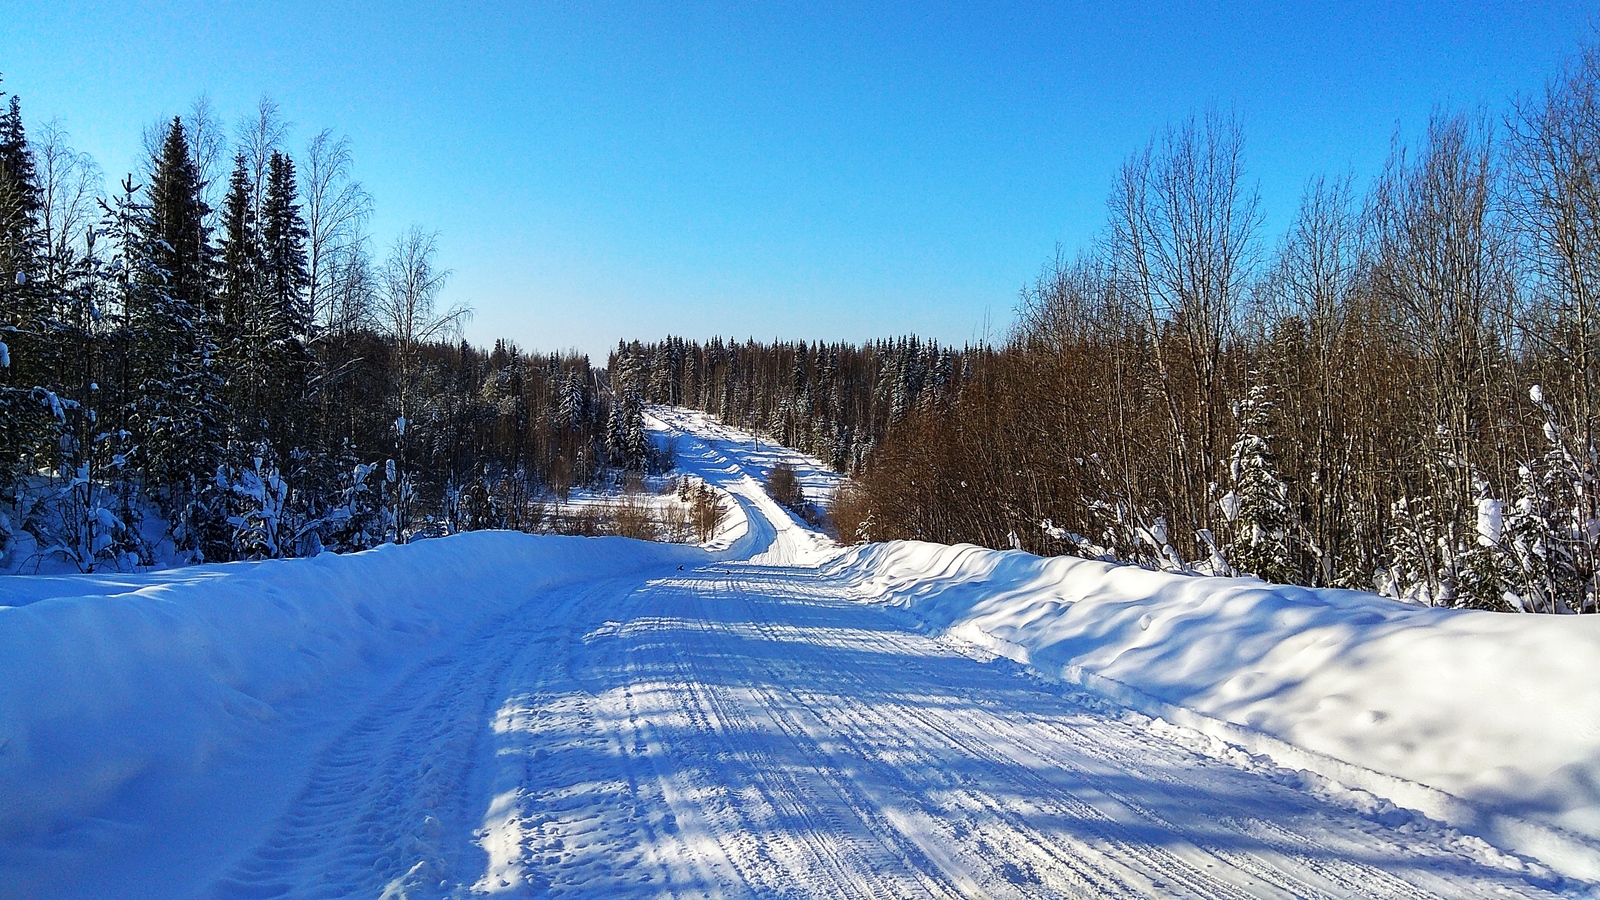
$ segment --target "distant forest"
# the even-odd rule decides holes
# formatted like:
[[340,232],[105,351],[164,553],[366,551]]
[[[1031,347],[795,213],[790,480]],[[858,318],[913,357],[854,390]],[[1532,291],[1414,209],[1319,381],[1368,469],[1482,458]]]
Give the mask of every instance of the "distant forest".
[[1016,327],[1002,346],[948,350],[913,341],[845,346],[689,344],[672,340],[638,350],[651,400],[692,404],[811,452],[856,476],[833,512],[845,540],[917,539],[1093,557],[1182,571],[1254,575],[1275,582],[1370,589],[1432,605],[1545,612],[1596,612],[1600,578],[1600,483],[1596,449],[1600,392],[1600,49],[1590,47],[1534,96],[1516,98],[1503,115],[1437,111],[1415,145],[1396,140],[1384,171],[1360,192],[1349,175],[1311,178],[1289,229],[1269,243],[1246,167],[1239,123],[1217,112],[1170,127],[1134,153],[1116,174],[1101,238],[1077,254],[1058,256],[1022,294]]

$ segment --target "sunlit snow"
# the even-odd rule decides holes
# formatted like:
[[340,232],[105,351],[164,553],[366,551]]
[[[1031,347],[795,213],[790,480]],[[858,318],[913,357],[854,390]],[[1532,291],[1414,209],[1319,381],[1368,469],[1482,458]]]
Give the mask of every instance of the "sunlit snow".
[[653,409],[654,434],[675,443],[679,466],[727,492],[738,511],[707,546],[479,532],[349,555],[120,575],[8,577],[0,593],[0,897],[513,896],[1539,896],[1584,892],[1600,874],[1600,699],[1570,688],[1600,651],[1600,632],[1581,619],[1422,610],[1367,595],[1171,575],[1089,561],[906,542],[845,550],[791,518],[760,486],[773,464],[790,462],[814,502],[839,484],[820,464],[685,410]]

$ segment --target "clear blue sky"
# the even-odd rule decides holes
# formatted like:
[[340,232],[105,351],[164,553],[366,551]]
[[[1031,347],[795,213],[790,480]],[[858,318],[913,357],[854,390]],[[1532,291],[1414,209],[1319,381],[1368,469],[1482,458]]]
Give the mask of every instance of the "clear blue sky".
[[187,3],[0,2],[0,69],[32,125],[55,116],[112,177],[133,167],[142,128],[207,92],[230,123],[268,93],[296,125],[293,148],[327,125],[353,140],[358,175],[375,197],[378,244],[412,223],[440,231],[440,264],[455,270],[447,293],[478,310],[467,335],[480,343],[506,335],[529,349],[576,348],[602,356],[616,339],[681,334],[856,340],[910,332],[956,342],[1008,325],[1018,290],[1055,250],[1084,245],[1101,226],[1110,179],[1120,162],[1160,127],[1212,104],[1236,110],[1246,127],[1248,162],[1265,201],[1269,237],[1283,226],[1308,175],[1347,170],[1364,179],[1380,168],[1396,127],[1414,135],[1436,104],[1504,111],[1510,95],[1535,89],[1590,37],[1596,9],[1588,3],[1465,3],[913,5],[506,4],[489,12],[471,4]]

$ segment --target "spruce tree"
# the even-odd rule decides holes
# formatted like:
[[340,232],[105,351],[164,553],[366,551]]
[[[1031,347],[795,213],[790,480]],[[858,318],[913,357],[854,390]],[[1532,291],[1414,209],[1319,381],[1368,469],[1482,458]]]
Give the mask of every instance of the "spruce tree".
[[251,183],[246,157],[241,153],[235,156],[235,162],[223,208],[222,226],[224,231],[219,272],[219,308],[217,317],[220,322],[219,343],[226,344],[229,339],[238,335],[249,317],[248,310],[255,301],[257,280],[260,267],[260,249],[253,225]]
[[11,313],[20,306],[21,294],[32,294],[29,283],[36,279],[39,250],[38,218],[41,202],[32,153],[29,147],[21,115],[19,98],[12,95],[6,113],[0,117],[0,297],[6,298],[5,311]]
[[583,380],[575,371],[568,371],[559,375],[560,390],[559,403],[555,421],[557,428],[564,430],[578,430],[587,422],[587,406]]
[[215,348],[203,320],[215,304],[201,187],[180,119],[174,119],[155,164],[148,205],[139,209],[138,238],[120,248],[128,278],[122,300],[131,357],[130,425],[138,444],[138,458],[149,489],[162,502],[176,547],[196,560],[227,555],[215,482],[225,423],[222,379],[217,369]]
[[164,273],[162,280],[166,295],[186,313],[209,311],[212,304],[210,250],[205,219],[210,210],[201,198],[202,186],[181,118],[175,117],[169,127],[158,158],[154,162],[154,174],[149,190],[150,216],[146,235],[155,266]]
[[[0,488],[11,489],[16,479],[34,467],[33,458],[53,443],[55,421],[32,389],[39,383],[46,348],[41,340],[47,313],[44,295],[37,282],[39,245],[37,219],[40,203],[31,154],[22,123],[18,97],[11,96],[8,111],[0,119]],[[9,530],[0,518],[0,544],[4,543]]]
[[264,291],[270,306],[273,323],[280,339],[297,338],[309,333],[311,326],[311,312],[305,292],[308,282],[305,242],[307,231],[297,199],[295,165],[287,155],[274,151],[269,160],[267,182],[260,215]]
[[1231,490],[1220,499],[1222,511],[1232,533],[1228,542],[1228,562],[1236,569],[1275,583],[1291,583],[1297,574],[1291,535],[1291,516],[1287,487],[1278,472],[1270,445],[1270,424],[1274,407],[1264,385],[1258,384],[1251,388],[1246,398],[1234,406],[1239,426],[1230,461]]
[[304,245],[306,230],[297,199],[295,170],[291,159],[275,151],[269,159],[265,191],[260,210],[260,302],[252,332],[270,386],[261,411],[267,438],[280,456],[285,456],[303,441],[306,431],[297,413],[304,400],[308,355],[304,342],[313,326],[306,290],[308,280]]

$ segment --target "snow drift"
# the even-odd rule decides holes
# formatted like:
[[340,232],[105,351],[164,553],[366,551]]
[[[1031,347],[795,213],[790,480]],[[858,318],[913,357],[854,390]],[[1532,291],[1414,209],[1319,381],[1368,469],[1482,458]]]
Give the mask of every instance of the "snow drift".
[[206,566],[133,575],[0,580],[0,801],[0,838],[46,833],[94,811],[143,779],[166,785],[206,769],[270,730],[294,725],[293,717],[337,710],[339,694],[369,695],[422,661],[446,640],[561,585],[708,559],[702,548],[603,538],[536,537],[508,532],[476,532],[399,547],[391,545],[347,556]]
[[1411,607],[1368,593],[1271,585],[1256,580],[1182,576],[1081,559],[912,542],[894,542],[853,549],[827,567],[830,573],[853,580],[863,596],[907,608],[928,626],[979,644],[1050,677],[1093,687],[1138,710],[1206,730],[1297,768],[1311,769],[1543,859],[1581,878],[1600,876],[1600,688],[1593,683],[1600,652],[1600,617],[1517,615]]

